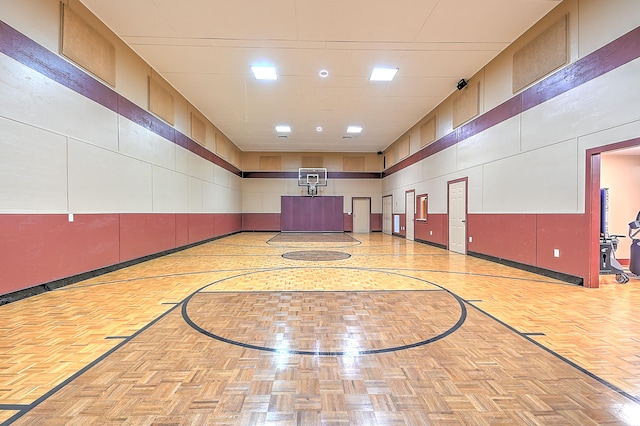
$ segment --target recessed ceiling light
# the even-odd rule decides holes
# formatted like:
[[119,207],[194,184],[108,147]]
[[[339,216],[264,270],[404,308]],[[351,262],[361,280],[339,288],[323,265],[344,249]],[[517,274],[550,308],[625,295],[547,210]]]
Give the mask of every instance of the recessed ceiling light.
[[360,126],[348,126],[347,131],[347,133],[353,134],[357,134],[362,132],[363,128]]
[[259,80],[277,80],[276,68],[272,66],[250,66],[255,78]]
[[328,70],[324,69],[323,69],[319,71],[319,76],[323,78],[324,78],[328,77],[329,73]]
[[320,126],[317,126],[316,129],[317,132],[322,132],[323,130],[324,129]]
[[392,81],[399,69],[397,68],[388,68],[376,67],[372,72],[369,81]]
[[278,133],[290,133],[291,131],[291,127],[288,125],[277,125],[275,128]]

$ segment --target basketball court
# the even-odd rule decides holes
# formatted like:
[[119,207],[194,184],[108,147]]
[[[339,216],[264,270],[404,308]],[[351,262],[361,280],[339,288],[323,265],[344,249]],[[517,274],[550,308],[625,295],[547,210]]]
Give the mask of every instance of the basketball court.
[[591,290],[385,234],[301,233],[241,233],[0,307],[3,320],[0,344],[0,423],[5,424],[276,424],[280,425],[317,424],[637,424],[640,414],[640,322],[635,314],[640,298],[637,285],[604,284],[599,290]]

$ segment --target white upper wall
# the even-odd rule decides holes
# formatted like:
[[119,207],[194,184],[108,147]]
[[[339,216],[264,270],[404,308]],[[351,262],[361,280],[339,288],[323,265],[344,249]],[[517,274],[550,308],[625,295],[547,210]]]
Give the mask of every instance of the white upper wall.
[[[0,54],[0,180],[0,213],[241,213],[242,203],[240,177],[200,157],[159,135],[5,55]],[[1,19],[54,53],[58,53],[60,35],[60,2],[56,0],[28,0],[17,2],[0,0]],[[118,47],[116,92],[144,109],[148,103],[148,79],[153,70],[119,41],[113,38]],[[176,130],[189,135],[189,115],[192,109],[184,99],[175,94]],[[207,122],[207,142],[213,141],[213,127]]]
[[[421,168],[413,165],[384,178],[383,194],[394,194],[394,212],[404,213],[404,191],[415,188],[417,193],[429,193],[429,213],[446,213],[447,181],[468,176],[468,213],[584,213],[585,169],[585,149],[640,137],[640,85],[634,83],[640,74],[640,60],[635,60],[551,99],[419,162]],[[628,0],[566,0],[473,78],[481,81],[480,115],[515,96],[511,90],[513,53],[547,26],[566,13],[569,17],[569,59],[574,62],[640,25],[640,2]],[[454,95],[436,109],[438,139],[452,132]],[[419,135],[419,123],[410,132],[414,141]],[[412,153],[417,150],[412,142]]]

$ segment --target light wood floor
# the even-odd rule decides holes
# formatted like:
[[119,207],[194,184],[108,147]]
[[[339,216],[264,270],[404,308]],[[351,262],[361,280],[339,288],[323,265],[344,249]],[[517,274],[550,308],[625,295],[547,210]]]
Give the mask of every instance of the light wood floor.
[[[538,425],[640,424],[640,281],[619,285],[609,276],[599,289],[586,289],[486,261],[381,234],[355,234],[310,243],[308,238],[284,238],[273,233],[241,233],[0,307],[0,424],[24,425],[261,425],[343,425],[508,424]],[[336,261],[323,251],[344,255]]]

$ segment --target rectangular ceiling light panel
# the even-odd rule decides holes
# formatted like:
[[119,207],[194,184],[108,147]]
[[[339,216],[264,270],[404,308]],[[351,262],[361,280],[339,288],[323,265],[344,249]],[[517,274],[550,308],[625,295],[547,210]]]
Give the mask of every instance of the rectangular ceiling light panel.
[[370,81],[392,81],[399,69],[397,68],[388,68],[376,67],[372,72],[370,77]]
[[252,66],[251,69],[253,73],[255,78],[259,80],[277,80],[276,68],[271,66]]

